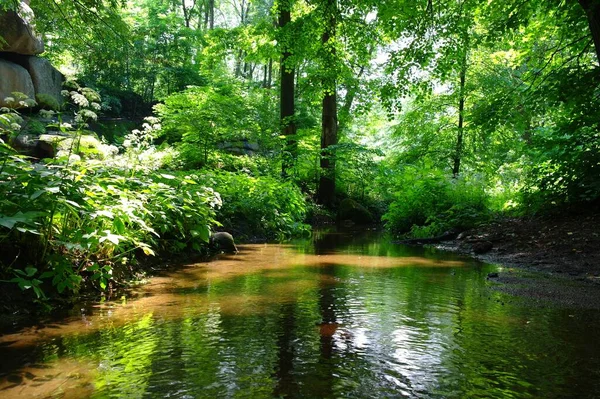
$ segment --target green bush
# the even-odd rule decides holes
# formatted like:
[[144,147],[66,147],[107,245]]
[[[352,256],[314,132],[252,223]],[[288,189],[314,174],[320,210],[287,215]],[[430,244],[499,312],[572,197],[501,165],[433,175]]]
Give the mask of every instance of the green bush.
[[471,227],[480,222],[488,220],[490,213],[487,204],[487,197],[483,183],[474,179],[470,180],[462,178],[454,179],[438,171],[421,171],[407,167],[394,181],[396,189],[395,198],[382,218],[385,222],[386,228],[396,233],[404,234],[409,232],[414,236],[422,237],[440,234],[450,229],[465,229]]
[[[11,155],[3,163],[0,173],[5,177],[0,184],[0,243],[9,242],[22,248],[28,255],[19,266],[36,268],[39,272],[38,280],[49,280],[59,293],[65,290],[77,291],[83,274],[98,282],[103,290],[114,271],[124,271],[120,266],[126,266],[139,254],[151,255],[158,251],[176,252],[189,247],[200,251],[202,243],[208,241],[210,226],[216,224],[214,207],[220,205],[220,199],[212,189],[204,187],[191,179],[156,173],[139,172],[132,177],[130,170],[111,168],[85,163],[70,165],[35,165],[17,156]],[[14,259],[2,259],[2,273],[11,274],[9,267]]]
[[290,182],[283,182],[271,177],[252,177],[245,174],[222,172],[213,172],[201,171],[196,174],[192,175],[195,179],[213,187],[220,195],[223,203],[216,216],[225,229],[242,237],[252,236],[270,239],[280,239],[309,232],[309,226],[303,223],[308,210],[307,203],[299,188]]
[[[80,146],[86,120],[96,116],[87,106],[98,107],[92,100],[99,100],[96,94],[82,87],[68,93],[74,102],[77,130],[73,131],[71,125],[61,123],[59,127],[71,143],[64,151],[64,156],[45,163],[32,163],[0,138],[0,279],[13,282],[24,290],[31,289],[39,299],[47,292],[77,292],[85,280],[102,290],[132,271],[132,265],[140,255],[152,255],[159,250],[171,253],[187,248],[201,250],[209,238],[211,227],[217,224],[214,210],[221,204],[219,195],[187,175],[179,177],[162,173],[156,170],[172,157],[169,151],[158,151],[151,145],[151,134],[161,126],[155,118],[149,118],[141,131],[135,131],[126,137],[127,144],[123,154],[117,156],[116,151],[106,151],[110,158],[102,161],[92,159],[81,161],[75,155],[76,147]],[[12,121],[19,116],[16,110],[5,110],[0,119],[7,121],[4,130],[9,137],[19,132],[20,125]]]

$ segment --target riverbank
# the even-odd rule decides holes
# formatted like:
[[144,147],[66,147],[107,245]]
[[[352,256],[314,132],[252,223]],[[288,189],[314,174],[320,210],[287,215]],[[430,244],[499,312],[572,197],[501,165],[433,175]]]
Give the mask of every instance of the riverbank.
[[[436,248],[469,255],[485,262],[502,265],[501,272],[488,277],[495,285],[495,289],[517,295],[537,299],[541,302],[595,309],[600,309],[600,215],[598,209],[581,212],[566,212],[559,214],[526,218],[509,218],[496,221],[462,233],[457,239],[440,243]],[[530,272],[543,272],[542,277],[538,274],[534,275]],[[564,280],[557,285],[556,279]]]
[[600,212],[597,211],[582,213],[565,213],[558,215],[524,218],[513,218],[500,220],[465,232],[455,240],[444,243],[441,247],[472,255],[487,262],[502,264],[540,271],[586,278],[600,281],[600,230]]

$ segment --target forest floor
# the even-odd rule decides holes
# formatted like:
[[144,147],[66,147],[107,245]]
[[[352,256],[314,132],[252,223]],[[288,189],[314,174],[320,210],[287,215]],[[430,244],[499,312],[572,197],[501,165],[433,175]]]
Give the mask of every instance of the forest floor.
[[[600,309],[600,211],[596,209],[585,211],[569,212],[548,216],[502,219],[465,232],[458,239],[440,244],[438,248],[471,255],[483,261],[504,266],[497,275],[489,275],[488,279],[498,283],[497,289],[519,295],[537,298],[565,305]],[[529,272],[542,272],[541,279],[539,274],[533,274]],[[557,280],[562,280],[562,284],[555,284]]]

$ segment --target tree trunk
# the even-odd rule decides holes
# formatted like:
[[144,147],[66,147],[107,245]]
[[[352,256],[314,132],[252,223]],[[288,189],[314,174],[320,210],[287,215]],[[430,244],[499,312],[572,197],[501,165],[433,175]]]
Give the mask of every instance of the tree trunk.
[[[297,151],[296,128],[294,119],[295,108],[294,99],[295,95],[294,84],[294,69],[290,62],[291,53],[289,48],[291,44],[289,39],[283,41],[285,47],[283,48],[282,53],[280,69],[281,77],[280,102],[280,119],[282,134],[286,139],[282,162],[282,177],[288,177],[290,170],[294,165]],[[285,28],[291,21],[291,1],[281,1],[279,7],[279,27],[285,35]]]
[[[322,204],[331,206],[335,199],[335,154],[331,151],[330,147],[337,144],[337,111],[336,80],[335,76],[326,76],[323,80],[323,88],[325,92],[322,105],[321,161],[320,159],[321,172],[317,193],[317,201]],[[325,0],[325,9],[323,15],[327,19],[325,29],[322,36],[322,44],[324,51],[324,57],[323,61],[325,65],[333,65],[337,62],[335,47],[328,48],[336,33],[336,0]]]
[[587,16],[589,26],[594,43],[598,62],[600,63],[600,0],[578,0],[580,4],[584,10]]
[[455,152],[453,170],[453,177],[456,178],[458,177],[460,170],[460,166],[463,148],[464,119],[465,93],[465,87],[467,63],[467,52],[465,48],[465,53],[462,64],[460,74],[459,101],[459,119],[458,123],[456,147]]
[[333,93],[325,95],[323,101],[321,147],[321,158],[320,162],[321,172],[318,190],[318,203],[326,205],[330,205],[334,202],[335,196],[335,161],[334,154],[329,147],[333,145],[337,144],[337,104],[335,91]]
[[211,0],[204,0],[203,4],[204,8],[204,20],[203,31],[206,31],[208,28],[210,13],[209,8],[209,4]]
[[270,89],[272,86],[272,79],[273,63],[273,59],[271,58],[269,59],[268,74],[267,79],[267,83],[266,87]]

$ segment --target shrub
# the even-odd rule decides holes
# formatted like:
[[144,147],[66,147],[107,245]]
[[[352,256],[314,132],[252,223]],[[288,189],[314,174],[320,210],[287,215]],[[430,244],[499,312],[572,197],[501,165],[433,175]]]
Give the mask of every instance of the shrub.
[[383,218],[386,224],[386,228],[397,233],[410,233],[415,236],[433,236],[450,229],[465,229],[473,226],[479,222],[487,220],[490,214],[487,205],[487,197],[483,183],[475,179],[454,179],[437,171],[420,171],[415,169],[407,168],[397,178],[394,183],[396,188],[395,198]]
[[[211,226],[215,225],[215,209],[221,202],[218,194],[188,176],[177,177],[156,171],[166,157],[159,157],[148,137],[153,130],[160,127],[157,121],[149,120],[142,131],[133,132],[128,138],[129,145],[121,156],[109,151],[113,158],[102,162],[96,160],[74,161],[74,143],[80,143],[85,121],[84,107],[79,107],[76,112],[80,118],[78,130],[68,131],[65,124],[60,124],[64,134],[69,134],[72,143],[64,157],[47,163],[32,163],[25,157],[18,155],[10,145],[0,138],[0,273],[4,279],[17,283],[23,290],[32,289],[38,298],[44,297],[50,286],[58,292],[77,292],[83,280],[87,280],[102,290],[126,272],[130,272],[134,260],[142,254],[152,255],[157,251],[177,252],[187,247],[202,251],[202,243],[208,243]],[[68,93],[80,106],[96,96],[86,89],[78,89]],[[12,119],[19,117],[15,110],[7,110]],[[19,124],[7,125],[6,129],[21,129]],[[9,137],[17,132],[7,130]]]
[[212,172],[202,171],[192,175],[195,179],[213,187],[220,194],[223,203],[216,216],[225,229],[239,236],[245,236],[252,235],[269,239],[279,239],[308,232],[310,227],[303,223],[308,210],[307,203],[299,188],[290,182],[283,182],[271,177],[252,177],[245,174],[222,172]]

